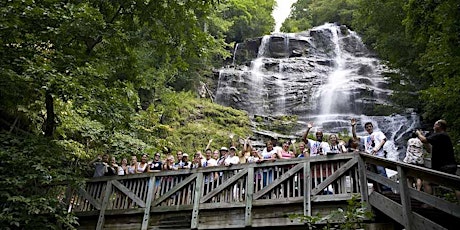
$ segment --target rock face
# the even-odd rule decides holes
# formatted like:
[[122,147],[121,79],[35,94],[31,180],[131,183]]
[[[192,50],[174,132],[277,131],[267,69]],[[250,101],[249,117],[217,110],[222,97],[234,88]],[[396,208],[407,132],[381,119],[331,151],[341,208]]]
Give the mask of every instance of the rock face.
[[[342,132],[349,129],[349,118],[358,116],[363,120],[370,120],[375,122],[374,126],[381,129],[387,135],[402,137],[406,130],[417,122],[412,116],[378,116],[390,108],[389,97],[392,93],[384,77],[387,68],[368,51],[358,35],[344,26],[337,26],[333,24],[326,24],[305,32],[293,34],[275,34],[253,39],[237,45],[235,49],[233,65],[220,70],[216,96],[216,101],[221,104],[235,108],[245,110],[252,116],[298,116],[298,123],[293,130],[294,134],[299,135],[305,130],[306,122],[315,121],[315,126],[327,132]],[[399,126],[395,131],[392,125],[384,124],[391,120],[400,124],[394,124]],[[283,133],[288,136],[293,133]],[[362,135],[365,130],[361,129]]]

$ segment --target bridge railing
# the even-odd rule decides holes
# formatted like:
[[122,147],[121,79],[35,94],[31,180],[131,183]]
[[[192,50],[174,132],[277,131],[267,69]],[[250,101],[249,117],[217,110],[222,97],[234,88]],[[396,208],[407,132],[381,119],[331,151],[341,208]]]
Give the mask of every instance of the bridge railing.
[[[453,200],[446,199],[435,193],[434,195],[419,191],[409,186],[407,180],[413,178],[419,178],[432,184],[433,188],[440,187],[444,190],[454,194],[460,190],[460,176],[453,175],[401,162],[397,162],[365,154],[361,154],[360,163],[365,170],[364,179],[365,181],[369,180],[375,183],[374,190],[383,185],[392,189],[392,193],[393,199],[380,193],[372,192],[369,196],[365,195],[363,199],[368,198],[367,202],[372,206],[378,209],[402,225],[407,229],[448,229],[452,226],[458,227],[460,216],[460,208],[454,195]],[[397,172],[397,181],[381,176],[365,167],[363,167],[367,164],[379,165]],[[429,216],[434,212],[422,213],[427,208],[443,212],[444,218],[447,217],[448,223],[440,223]],[[415,202],[422,204],[423,209],[416,206]]]
[[358,168],[359,154],[338,154],[336,155],[297,159],[281,160],[270,162],[234,165],[230,167],[213,167],[153,173],[95,178],[88,180],[84,187],[72,192],[68,209],[80,215],[99,215],[97,228],[101,228],[104,224],[104,216],[128,213],[145,213],[141,229],[147,229],[150,212],[166,212],[184,210],[192,210],[192,220],[191,227],[195,229],[198,225],[199,210],[239,207],[245,208],[245,226],[251,226],[251,210],[253,206],[258,206],[297,203],[304,205],[304,215],[311,215],[311,203],[330,200],[345,200],[350,198],[352,194],[361,192],[363,187],[367,190],[367,183],[362,187]]

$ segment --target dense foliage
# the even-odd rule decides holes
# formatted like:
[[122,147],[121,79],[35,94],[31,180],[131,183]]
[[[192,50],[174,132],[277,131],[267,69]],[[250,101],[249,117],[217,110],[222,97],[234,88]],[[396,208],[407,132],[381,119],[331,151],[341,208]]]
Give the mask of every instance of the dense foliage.
[[431,128],[435,120],[446,119],[449,125],[449,131],[454,142],[457,156],[460,156],[460,119],[458,115],[460,108],[457,103],[460,99],[460,51],[460,4],[454,0],[439,1],[433,0],[428,1],[412,0],[377,0],[373,1],[359,0],[299,0],[293,7],[292,15],[284,24],[282,30],[289,32],[307,29],[311,26],[315,26],[328,22],[335,22],[348,25],[362,35],[364,41],[391,67],[399,71],[388,73],[388,78],[394,91],[393,101],[402,108],[413,108],[422,115],[427,129]]
[[3,176],[0,180],[0,228],[23,229],[41,228],[48,229],[74,226],[76,219],[66,212],[63,202],[63,187],[57,185],[65,182],[73,185],[88,173],[87,162],[99,154],[108,153],[120,158],[135,154],[152,153],[166,149],[175,150],[180,149],[191,153],[203,149],[210,138],[214,140],[212,146],[216,148],[229,143],[229,136],[244,137],[250,135],[249,122],[246,113],[217,105],[186,91],[194,91],[212,70],[213,65],[218,65],[231,54],[227,50],[236,37],[230,37],[238,33],[238,39],[262,35],[273,29],[273,19],[267,18],[275,1],[228,0],[195,0],[191,1],[173,0],[140,1],[132,0],[94,1],[23,0],[0,2],[0,133],[0,172]]

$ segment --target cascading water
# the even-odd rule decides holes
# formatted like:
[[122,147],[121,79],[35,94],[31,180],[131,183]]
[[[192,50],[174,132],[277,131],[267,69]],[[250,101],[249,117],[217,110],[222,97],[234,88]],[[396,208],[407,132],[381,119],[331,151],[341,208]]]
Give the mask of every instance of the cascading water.
[[248,111],[250,116],[260,116],[270,118],[275,118],[281,116],[297,116],[298,121],[290,131],[281,134],[298,136],[305,132],[307,122],[313,121],[316,129],[320,129],[327,133],[351,133],[350,122],[351,117],[357,118],[362,123],[358,127],[358,135],[365,135],[363,124],[368,121],[372,121],[375,129],[383,131],[389,140],[384,147],[391,159],[397,159],[397,148],[405,144],[404,139],[409,131],[418,125],[417,115],[402,115],[380,116],[382,108],[387,108],[390,104],[388,99],[392,91],[388,89],[388,84],[383,76],[387,68],[367,50],[359,37],[344,26],[339,26],[332,24],[326,24],[305,32],[293,34],[285,34],[277,33],[243,43],[239,46],[235,56],[235,65],[220,70],[216,101],[221,104]]

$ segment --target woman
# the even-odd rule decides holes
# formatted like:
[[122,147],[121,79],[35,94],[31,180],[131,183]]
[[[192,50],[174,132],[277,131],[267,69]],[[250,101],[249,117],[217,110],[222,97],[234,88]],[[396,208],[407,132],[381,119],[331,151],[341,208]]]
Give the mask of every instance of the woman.
[[266,147],[263,149],[262,153],[263,161],[272,161],[276,159],[276,152],[277,154],[276,148],[275,150],[271,141],[267,141],[266,143]]
[[238,156],[240,161],[239,164],[246,163],[248,162],[248,158],[251,156],[252,150],[253,149],[249,139],[249,137],[244,140],[243,150],[240,152],[238,152]]
[[338,138],[336,134],[331,134],[329,137],[329,141],[330,149],[328,153],[336,154],[339,153],[343,153],[347,152],[347,150],[344,145],[340,144]]
[[148,162],[147,163],[148,159],[148,158],[147,154],[143,154],[141,158],[141,162],[138,165],[136,171],[136,173],[142,173],[147,172],[148,168],[147,170]]
[[131,155],[131,163],[128,167],[128,174],[135,174],[137,170],[138,164],[137,160],[137,156],[133,155],[132,157]]
[[126,175],[128,174],[128,170],[127,159],[125,158],[123,158],[121,162],[121,164],[118,169],[118,175]]
[[306,149],[306,144],[304,142],[300,142],[299,145],[299,153],[298,158],[308,158],[309,156],[309,152],[307,147]]
[[177,170],[177,169],[174,165],[174,159],[173,155],[169,155],[166,159],[165,164],[163,164],[163,170]]
[[255,163],[260,162],[261,158],[262,160],[263,158],[257,150],[258,149],[252,148],[251,151],[251,157],[250,155],[247,159],[247,163]]
[[282,149],[276,152],[277,157],[280,159],[290,159],[295,157],[294,153],[291,151],[289,151],[290,144],[291,143],[287,141],[283,143]]

